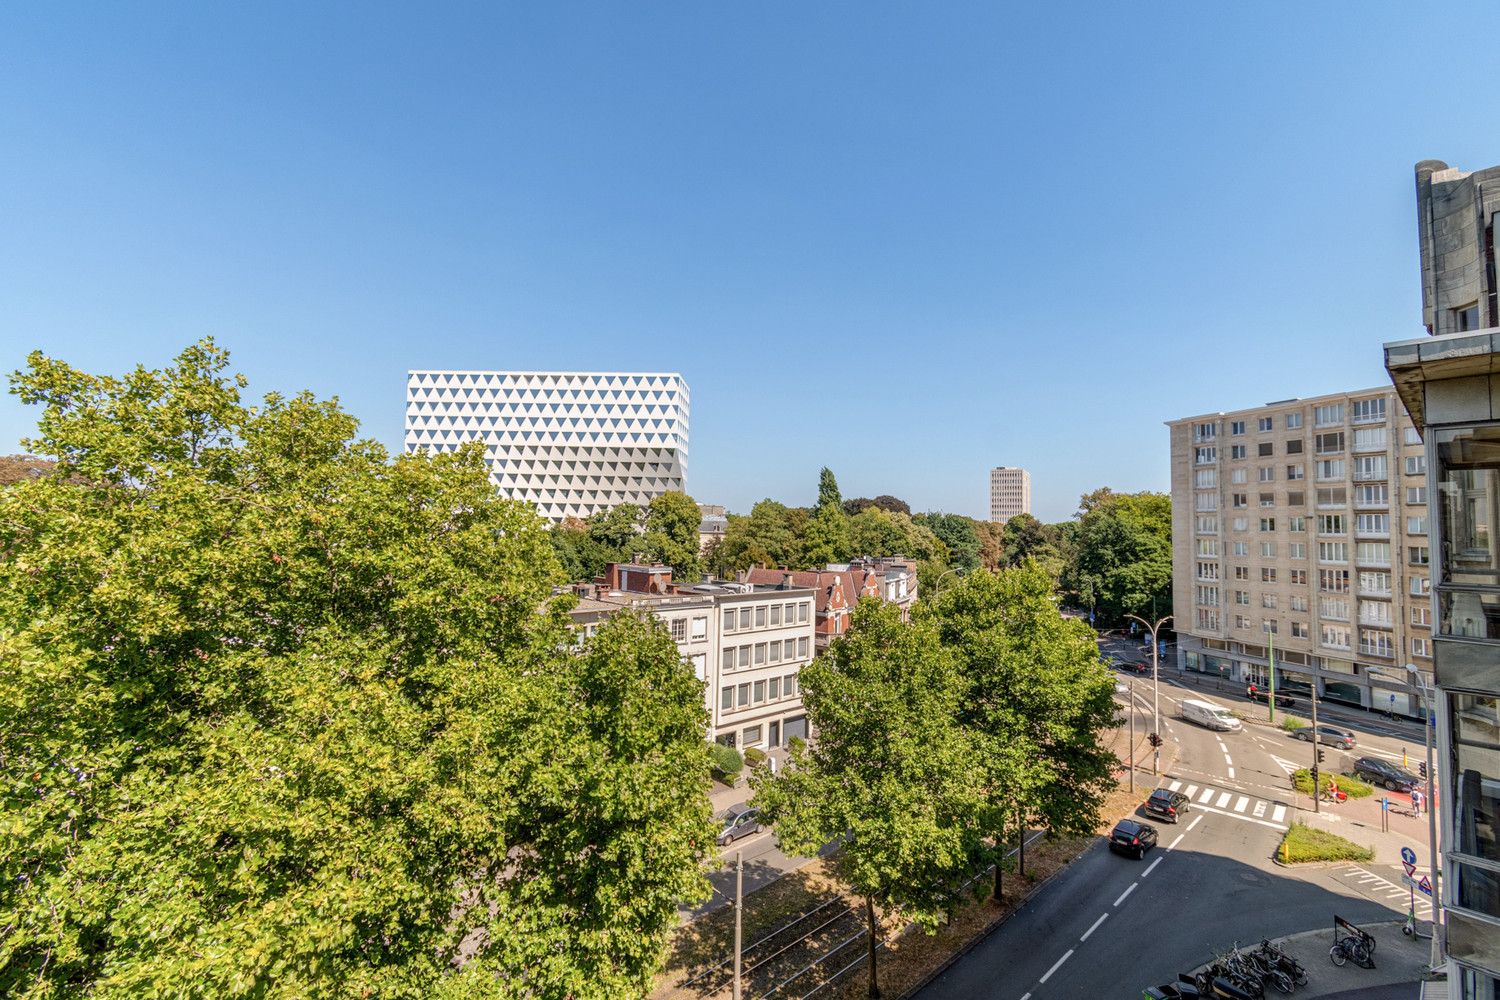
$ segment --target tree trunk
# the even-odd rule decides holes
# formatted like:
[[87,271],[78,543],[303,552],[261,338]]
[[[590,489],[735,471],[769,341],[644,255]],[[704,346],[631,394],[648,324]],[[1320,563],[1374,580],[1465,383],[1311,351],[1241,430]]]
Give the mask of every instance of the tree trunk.
[[868,955],[869,975],[869,989],[868,996],[873,1000],[878,1000],[881,995],[878,985],[877,974],[877,960],[878,938],[876,917],[872,897],[867,895],[866,900],[869,937],[869,951]]
[[995,874],[993,894],[993,899],[997,905],[1003,902],[1003,835],[1002,837],[1002,856],[997,857],[995,865]]

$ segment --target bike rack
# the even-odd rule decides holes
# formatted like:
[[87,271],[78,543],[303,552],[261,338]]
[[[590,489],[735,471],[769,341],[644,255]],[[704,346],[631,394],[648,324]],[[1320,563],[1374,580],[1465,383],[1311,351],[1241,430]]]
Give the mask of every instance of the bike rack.
[[1351,954],[1350,959],[1363,968],[1370,969],[1375,968],[1373,959],[1376,943],[1372,935],[1356,925],[1335,914],[1334,919],[1334,939],[1336,944],[1344,938],[1352,936],[1358,938],[1364,946],[1367,961],[1363,962],[1357,961]]

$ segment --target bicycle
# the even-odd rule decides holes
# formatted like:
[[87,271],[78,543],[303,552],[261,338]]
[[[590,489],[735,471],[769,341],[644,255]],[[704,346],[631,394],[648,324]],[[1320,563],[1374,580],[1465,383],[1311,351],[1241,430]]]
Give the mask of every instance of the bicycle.
[[1334,965],[1340,967],[1344,966],[1348,960],[1352,959],[1359,965],[1367,967],[1372,963],[1374,947],[1372,943],[1367,945],[1364,939],[1355,936],[1349,935],[1336,942],[1330,949],[1329,956]]

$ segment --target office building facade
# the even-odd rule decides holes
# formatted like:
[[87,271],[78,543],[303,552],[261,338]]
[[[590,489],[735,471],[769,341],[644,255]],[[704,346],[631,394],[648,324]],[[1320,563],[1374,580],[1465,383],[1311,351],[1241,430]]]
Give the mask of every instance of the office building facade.
[[534,504],[539,512],[556,523],[568,517],[584,518],[624,502],[647,505],[653,497],[671,491],[684,491],[688,456],[689,388],[676,373],[509,372],[412,370],[407,377],[405,451],[453,452],[471,441],[482,441],[492,482],[503,495]]
[[1430,559],[1427,480],[1423,446],[1392,389],[1384,388],[1281,402],[1251,409],[1203,415],[1170,422],[1173,525],[1174,614],[1180,668],[1222,676],[1235,684],[1268,687],[1273,654],[1277,688],[1293,695],[1316,689],[1318,697],[1416,718],[1422,711],[1407,681],[1404,664],[1412,661],[1431,674]]
[[1031,514],[1031,482],[1029,473],[1026,469],[1007,467],[997,467],[990,471],[990,518],[992,522],[1003,523],[1012,517],[1022,513]]

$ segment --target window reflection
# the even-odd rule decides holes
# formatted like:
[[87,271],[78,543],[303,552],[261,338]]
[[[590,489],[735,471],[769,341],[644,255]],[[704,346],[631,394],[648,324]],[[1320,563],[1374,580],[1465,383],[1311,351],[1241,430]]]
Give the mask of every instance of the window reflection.
[[1500,583],[1500,554],[1496,550],[1500,521],[1500,427],[1483,427],[1439,432],[1437,440],[1443,543],[1442,557],[1445,583],[1495,586]]
[[1451,590],[1442,588],[1439,595],[1441,614],[1441,630],[1443,634],[1461,637],[1500,640],[1500,594],[1492,591],[1462,590]]
[[1454,760],[1452,797],[1458,853],[1496,860],[1500,860],[1500,780],[1500,704],[1494,696],[1454,695],[1451,702],[1452,751]]

